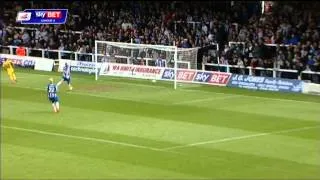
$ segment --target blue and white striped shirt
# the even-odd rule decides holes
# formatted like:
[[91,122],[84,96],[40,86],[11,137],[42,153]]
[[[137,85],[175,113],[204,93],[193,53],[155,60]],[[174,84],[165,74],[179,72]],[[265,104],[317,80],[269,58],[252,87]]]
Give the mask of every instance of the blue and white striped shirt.
[[67,79],[70,79],[71,73],[71,66],[67,65],[65,65],[63,69],[63,77]]
[[56,85],[52,83],[50,83],[49,85],[48,83],[47,90],[48,98],[56,98],[57,97],[57,93],[58,89]]
[[166,61],[167,60],[163,59],[160,58],[156,60],[155,65],[158,67],[166,67]]

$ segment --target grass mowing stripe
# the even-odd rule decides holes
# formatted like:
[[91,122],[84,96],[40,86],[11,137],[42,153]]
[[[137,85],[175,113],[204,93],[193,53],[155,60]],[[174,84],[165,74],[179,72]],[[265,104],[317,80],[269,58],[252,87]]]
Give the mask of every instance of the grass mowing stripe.
[[70,135],[61,133],[57,133],[44,131],[34,129],[30,129],[17,127],[2,125],[1,127],[14,130],[22,131],[40,134],[55,136],[76,139],[92,141],[104,143],[113,144],[123,146],[136,148],[141,149],[145,149],[149,150],[175,154],[188,156],[188,154],[177,152],[167,150],[159,149],[161,148],[156,148],[145,146],[134,144],[127,143],[116,141],[109,140],[105,139],[96,138],[80,136]]
[[16,130],[35,133],[40,134],[55,136],[71,138],[98,142],[113,144],[124,146],[137,148],[142,149],[146,149],[156,151],[165,152],[183,155],[187,155],[177,152],[172,151],[170,150],[201,145],[206,144],[212,144],[226,142],[239,140],[243,139],[247,139],[255,137],[264,136],[270,135],[287,133],[301,131],[310,129],[319,128],[320,126],[312,126],[300,128],[291,129],[285,130],[266,133],[262,133],[243,136],[234,137],[230,138],[226,138],[210,141],[201,142],[184,145],[165,148],[156,148],[145,146],[127,143],[117,141],[113,141],[104,139],[95,138],[80,136],[70,135],[61,133],[57,133],[44,131],[33,129],[29,129],[17,127],[1,125],[3,126],[0,127]]
[[[212,100],[220,100],[238,97],[252,98],[261,99],[278,101],[291,102],[307,103],[316,104],[320,104],[320,103],[307,101],[293,100],[288,99],[268,98],[269,97],[252,96],[242,95],[226,93],[219,93],[213,92],[211,93],[223,95],[229,95],[224,97],[219,97],[207,99],[200,99],[190,100],[174,103],[173,104],[173,105],[186,104],[197,102],[207,101]],[[69,91],[65,93],[71,94],[84,95],[96,97],[109,98],[115,99],[128,100],[132,101],[132,99],[128,98],[122,98],[116,97],[118,98],[113,98],[110,96],[101,95],[83,92],[82,92]],[[45,91],[47,89],[43,88],[36,88],[28,86],[25,86],[20,88],[25,88],[37,90],[41,90]],[[184,89],[180,89],[180,91],[200,92],[202,91],[200,90]],[[120,84],[133,85],[137,85],[135,84],[122,82],[114,82]],[[136,84],[139,85],[139,86],[142,84]],[[147,85],[142,85],[145,86],[149,86]],[[144,101],[139,101],[142,102],[146,102]],[[158,103],[153,102],[156,104]],[[12,86],[7,86],[10,87]],[[150,86],[153,87],[155,86]],[[137,101],[139,100],[134,100]]]
[[[209,91],[203,90],[200,88],[195,89],[181,88],[176,89],[179,91],[200,92],[205,92],[214,94],[227,95],[234,94],[241,97],[252,98],[256,98],[261,99],[278,101],[289,102],[310,103],[316,104],[320,104],[319,102],[299,100],[290,99],[286,99],[269,97],[263,97],[258,95],[260,94],[253,94],[257,92],[251,90],[251,95],[240,94],[229,92],[231,93],[219,92]],[[166,89],[170,87],[164,86],[152,85],[143,83],[143,82],[147,82],[149,80],[133,79],[131,80],[134,82],[129,82],[130,78],[110,77],[108,75],[108,79],[103,79],[99,82],[110,82],[115,84],[124,85],[129,85],[141,87],[155,88],[162,89]],[[80,77],[73,77],[73,79],[83,79],[87,80],[89,79],[85,76],[81,75]],[[161,82],[158,84],[168,83],[167,81],[163,82]],[[40,76],[51,76],[49,75],[41,75],[41,73]],[[259,93],[263,93],[265,91],[259,91]],[[209,85],[204,88],[208,88],[211,86]],[[212,87],[213,89],[216,88],[220,88],[218,87]],[[120,80],[125,80],[122,82],[118,81]],[[38,74],[36,73],[32,73],[37,75],[40,75]],[[30,75],[27,73],[22,73],[25,74]],[[280,93],[276,95],[281,95],[281,93]],[[284,94],[288,96],[288,93]],[[61,75],[57,75],[55,76],[59,76]],[[241,89],[239,90],[243,90],[245,89]],[[94,80],[91,81],[94,82]],[[303,94],[298,94],[301,95]]]
[[[80,108],[95,110],[106,112],[118,113],[128,115],[133,115],[156,118],[166,120],[166,119],[185,122],[193,122],[193,123],[226,127],[254,131],[258,133],[265,132],[287,129],[288,128],[295,128],[307,126],[314,126],[320,124],[313,121],[303,121],[293,118],[278,118],[273,116],[263,115],[256,115],[248,112],[234,113],[228,110],[219,110],[210,108],[183,106],[184,105],[175,106],[168,104],[159,104],[143,103],[135,101],[114,100],[109,98],[105,99],[89,96],[75,95],[71,94],[67,96],[63,96],[69,100],[66,106]],[[45,102],[45,100],[39,99],[39,94],[35,92],[37,90],[28,89],[24,88],[24,94],[19,93],[21,88],[10,88],[4,87],[5,90],[11,93],[5,93],[3,98],[22,101]],[[235,121],[235,119],[241,119],[245,121]],[[78,103],[80,98],[84,103]],[[163,110],[159,114],[159,109]],[[45,93],[41,94],[45,97]]]
[[[1,179],[22,179],[28,180],[37,179],[42,179],[63,180],[90,179],[94,180],[111,179],[117,180],[124,179],[128,179],[129,176],[131,180],[146,179],[155,179],[155,174],[159,177],[181,178],[185,179],[190,178],[199,179],[202,177],[195,177],[189,174],[185,174],[158,168],[148,167],[137,164],[130,164],[123,162],[119,162],[112,160],[105,160],[101,158],[82,156],[65,152],[58,152],[10,144],[3,144],[6,148],[4,153],[6,158],[2,163],[4,171]],[[17,154],[24,154],[23,158]],[[46,162],[44,169],[43,167],[43,162]],[[69,168],[71,167],[77,167],[75,168]]]
[[[20,131],[30,132],[35,133],[48,135],[62,137],[70,138],[75,139],[85,140],[103,143],[110,144],[114,144],[128,147],[128,144],[119,143],[114,141],[111,142],[107,140],[94,138],[90,138],[81,136],[67,135],[66,134],[54,133],[43,131],[32,129],[28,129],[16,127],[8,126],[1,126],[4,128],[12,129]],[[171,150],[152,148],[147,147],[147,148],[135,145],[133,146],[129,145],[129,147],[132,147],[137,149],[141,149],[150,150],[154,152],[159,152],[172,154],[181,155],[189,158],[192,154],[180,152],[173,151]],[[209,159],[218,160],[216,158],[209,155],[198,154],[197,157],[202,159],[202,158],[207,160]],[[298,129],[294,130],[285,130],[288,131],[297,131]],[[309,127],[305,127],[304,129],[308,128]]]
[[[281,101],[288,102],[294,102],[305,103],[309,103],[320,104],[319,102],[315,102],[299,100],[288,99],[274,98],[258,96],[247,95],[241,94],[226,93],[218,92],[212,92],[214,91],[208,93],[223,95],[228,95],[232,94],[235,96],[249,98],[255,98],[267,100]],[[156,88],[160,88],[167,89],[168,87],[157,86],[145,84],[139,84],[127,82],[124,82],[112,81],[112,83],[119,84],[127,85],[140,86]],[[179,91],[194,92],[207,92],[200,89],[195,89],[181,88],[176,89]],[[208,86],[210,86],[209,84]]]
[[[73,74],[75,79],[76,91],[85,92],[89,94],[77,95],[64,92],[67,87],[62,87],[61,100],[63,112],[58,116],[49,114],[45,107],[51,108],[47,103],[45,91],[38,91],[25,88],[12,87],[8,89],[7,81],[1,82],[3,89],[5,120],[6,126],[25,128],[77,136],[104,139],[161,149],[186,144],[247,135],[320,125],[317,116],[318,104],[296,103],[285,101],[263,100],[256,98],[236,97],[234,101],[230,99],[195,103],[186,105],[171,105],[176,102],[234,95],[262,96],[271,98],[294,99],[320,103],[320,98],[294,94],[262,93],[237,89],[219,88],[208,86],[206,92],[204,87],[200,87],[195,91],[189,93],[181,89],[177,91],[172,90],[171,84],[160,82],[155,84],[145,81],[120,79],[105,77],[96,82],[90,77]],[[296,132],[306,136],[313,131],[313,140],[307,141],[285,136],[295,136],[296,133],[266,136],[217,144],[210,144],[188,148],[171,150],[188,154],[184,156],[169,153],[165,151],[156,151],[101,142],[34,133],[10,129],[1,127],[4,135],[3,143],[38,150],[53,152],[60,152],[90,158],[92,166],[98,173],[117,168],[124,170],[119,171],[123,177],[131,177],[129,171],[136,171],[140,174],[144,174],[150,170],[129,168],[131,164],[154,168],[153,175],[163,178],[156,169],[163,169],[172,172],[179,172],[189,176],[211,178],[233,178],[240,177],[245,179],[257,177],[280,179],[319,177],[319,163],[314,163],[319,155],[317,145],[319,134],[314,131],[319,129]],[[22,179],[45,177],[44,171],[48,170],[54,174],[63,174],[59,169],[71,169],[86,177],[96,172],[90,172],[90,162],[75,161],[79,163],[68,164],[65,157],[57,155],[51,167],[46,165],[51,161],[37,156],[38,151],[31,153],[31,158],[25,159],[30,154],[4,146],[4,151],[7,155],[4,160],[12,164],[1,172],[9,172]],[[24,74],[26,79],[20,79],[18,86],[28,86],[40,88],[47,83],[47,77],[29,74]],[[127,101],[108,98],[101,98],[89,96],[90,90],[94,94],[123,98],[130,98],[131,94],[138,95]],[[220,127],[226,127],[251,131],[247,133],[235,132],[219,131]],[[116,161],[130,165],[127,173],[123,167],[115,167],[108,161]],[[169,143],[170,138],[159,138],[163,133],[168,137],[172,136],[183,137],[185,141],[173,141]],[[153,91],[159,91],[169,92],[166,98],[157,98]],[[195,124],[199,127],[215,126],[217,130],[212,132],[211,127],[205,128],[199,128],[187,125],[183,126],[184,122],[189,122]],[[137,87],[132,83],[145,84],[155,87]],[[177,175],[167,173],[166,178],[182,178]],[[126,85],[116,85],[116,81],[124,82],[129,81]],[[95,163],[94,159],[103,160],[104,164]],[[145,100],[152,101],[144,104],[135,100]],[[104,86],[115,88],[106,92]],[[28,108],[36,102],[38,107]],[[228,106],[231,110],[219,110]],[[62,163],[55,168],[60,158]],[[153,100],[157,101],[161,105],[153,104]],[[157,135],[155,130],[164,132]],[[306,111],[305,107],[310,107],[310,111]],[[10,119],[16,119],[15,125]],[[190,138],[182,133],[189,133]],[[207,158],[200,158],[200,156],[210,156]],[[215,93],[221,91],[222,96]],[[90,121],[99,117],[97,121]],[[138,131],[142,129],[149,129],[145,131]],[[83,166],[82,170],[76,166]],[[233,112],[235,109],[242,112]],[[201,103],[203,107],[197,108]],[[101,88],[95,93],[96,88]],[[282,113],[282,107],[286,107]],[[295,114],[301,113],[301,117]],[[8,178],[15,178],[9,175]],[[92,126],[87,128],[87,124]],[[189,87],[182,88],[194,89]]]
[[[241,97],[243,96],[235,95],[227,95],[229,96],[217,97],[212,98],[200,99],[190,100],[173,103],[173,105],[186,104],[200,102],[208,101],[213,100],[222,100],[237,97]],[[123,98],[115,97],[104,95],[94,94],[76,91],[68,91],[65,93],[69,94],[84,95],[96,97],[109,98],[115,99],[126,100],[132,101],[132,98]],[[22,88],[27,88],[37,90],[45,90],[41,88],[35,88],[28,86]],[[145,102],[149,102],[151,101],[141,100],[136,100],[136,98],[134,101]],[[160,104],[155,101],[152,103],[156,104]]]
[[[68,91],[64,93],[69,94],[81,95],[88,96],[97,97],[106,98],[113,99],[118,100],[116,99],[120,100],[131,101],[134,101],[132,100],[133,99],[120,97],[115,97],[104,95],[95,94],[91,93],[88,93],[76,91],[72,90],[74,91]],[[22,88],[26,88],[36,90],[41,90],[46,91],[46,89],[39,88],[35,88],[27,86],[26,87],[22,87]],[[145,102],[147,101],[137,100],[133,100],[139,102]],[[156,104],[155,101],[154,103]]]
[[224,142],[234,141],[238,140],[247,139],[255,137],[271,135],[280,134],[286,133],[295,132],[312,129],[317,128],[319,128],[320,126],[311,126],[307,127],[299,128],[285,130],[279,131],[270,132],[266,133],[261,133],[249,135],[233,137],[229,138],[218,139],[216,140],[208,141],[193,143],[185,145],[175,146],[161,149],[164,150],[169,150],[178,149],[182,148],[195,146],[207,144],[214,144]]
[[238,95],[231,95],[227,96],[219,97],[210,98],[202,99],[198,99],[183,101],[175,103],[172,103],[176,105],[181,104],[187,104],[201,102],[216,100],[221,100],[237,97],[241,97]]

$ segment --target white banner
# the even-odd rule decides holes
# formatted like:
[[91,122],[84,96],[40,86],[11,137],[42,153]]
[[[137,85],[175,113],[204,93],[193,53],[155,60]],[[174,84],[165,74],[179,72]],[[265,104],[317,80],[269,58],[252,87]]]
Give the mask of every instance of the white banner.
[[[69,64],[71,67],[71,71],[74,72],[82,72],[92,74],[96,73],[95,72],[95,62],[80,61],[68,60],[64,59],[60,59],[59,62],[59,64],[58,71],[61,72],[63,71],[63,67],[65,66],[65,63]],[[97,63],[98,65],[98,70],[100,69],[101,63]]]
[[26,56],[9,55],[7,54],[0,54],[0,58],[1,64],[7,59],[10,59],[13,63],[13,64],[17,66],[28,67],[33,67],[35,64],[37,59],[42,59],[42,58]]
[[125,64],[105,63],[101,66],[101,69],[100,74],[102,75],[106,75],[122,77],[129,77],[145,79],[151,79],[160,80],[162,76],[162,74],[165,68],[156,67],[150,66],[145,66],[137,65]]
[[36,61],[34,69],[37,70],[48,71],[52,71],[54,64],[54,60],[48,59],[46,60],[38,60]]
[[24,67],[31,67],[36,69],[34,70],[52,71],[54,60],[46,58],[42,58],[29,56],[21,56],[4,54],[0,54],[0,59],[1,63],[7,59],[10,59],[13,63],[14,65]]
[[311,94],[320,95],[320,84],[310,83],[304,83],[303,88],[303,93],[307,94]]

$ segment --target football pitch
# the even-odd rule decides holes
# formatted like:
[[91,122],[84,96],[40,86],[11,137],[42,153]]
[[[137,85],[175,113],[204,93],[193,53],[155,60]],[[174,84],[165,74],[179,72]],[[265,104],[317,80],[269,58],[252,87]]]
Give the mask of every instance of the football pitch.
[[225,178],[250,179],[320,179],[320,96],[249,91],[249,90],[209,86],[190,85],[184,84],[174,91],[172,82],[159,82],[153,83],[149,80],[108,77],[100,77],[99,81],[94,81],[94,76],[86,74],[73,74],[72,79],[74,90],[68,92],[66,84],[62,84],[59,92],[61,112],[57,114],[52,112],[52,108],[46,96],[46,86],[50,77],[57,81],[62,77],[59,73],[17,69],[18,84],[10,84],[5,72],[1,71],[1,179],[148,179],[221,179]]

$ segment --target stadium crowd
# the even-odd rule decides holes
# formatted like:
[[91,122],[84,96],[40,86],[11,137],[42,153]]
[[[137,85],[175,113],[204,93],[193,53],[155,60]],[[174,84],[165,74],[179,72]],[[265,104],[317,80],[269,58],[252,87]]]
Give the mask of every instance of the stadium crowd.
[[[133,39],[134,43],[160,44],[169,45],[175,44],[182,48],[195,47],[205,47],[213,43],[219,44],[220,50],[215,56],[219,56],[220,64],[229,64],[241,67],[278,67],[284,69],[290,69],[320,71],[320,52],[319,33],[320,21],[318,9],[320,2],[293,2],[284,4],[279,1],[270,14],[261,12],[261,6],[259,2],[243,2],[239,1],[227,2],[186,2],[174,1],[162,2],[140,1],[105,1],[97,2],[93,1],[55,2],[51,1],[43,2],[38,1],[30,2],[13,2],[5,1],[1,8],[0,23],[0,45],[21,45],[34,48],[56,49],[89,53],[94,52],[94,39],[101,40],[128,42]],[[28,25],[27,28],[36,28],[32,30],[28,29],[22,30],[14,27],[23,25],[15,23],[16,12],[28,8],[60,8],[62,7],[69,9],[68,22],[64,25]],[[218,58],[205,55],[203,60],[210,63],[217,63]],[[244,42],[229,46],[228,42]],[[239,73],[244,73],[242,69]]]

